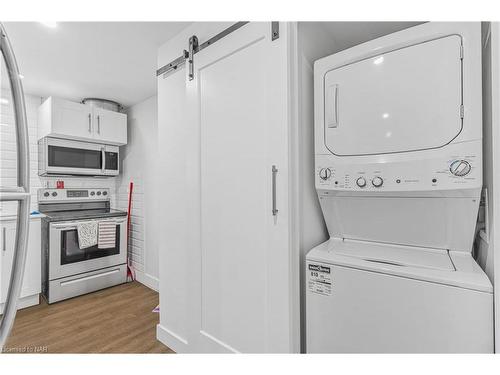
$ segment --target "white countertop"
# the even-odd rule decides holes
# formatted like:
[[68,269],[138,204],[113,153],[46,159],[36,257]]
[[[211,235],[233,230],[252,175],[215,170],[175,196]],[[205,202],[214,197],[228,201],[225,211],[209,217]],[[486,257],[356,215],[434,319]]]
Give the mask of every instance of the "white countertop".
[[[17,214],[15,213],[10,212],[10,213],[5,212],[5,213],[0,212],[0,221],[7,221],[16,220],[17,218]],[[39,219],[40,219],[46,216],[46,215],[39,213],[35,214],[31,214],[30,216],[30,220]]]

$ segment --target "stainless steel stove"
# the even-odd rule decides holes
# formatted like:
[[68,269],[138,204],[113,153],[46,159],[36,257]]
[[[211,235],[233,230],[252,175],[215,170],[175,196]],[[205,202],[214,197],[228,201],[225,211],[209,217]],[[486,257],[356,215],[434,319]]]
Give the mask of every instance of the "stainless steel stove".
[[[42,248],[44,253],[42,264],[43,269],[42,292],[49,304],[55,302],[115,285],[126,282],[126,274],[127,250],[126,237],[127,225],[126,212],[110,208],[110,189],[84,188],[86,189],[38,189],[39,211],[47,216],[42,221]],[[77,229],[78,224],[91,221],[112,223],[115,227],[115,247],[101,248],[97,245],[81,249],[79,245]]]

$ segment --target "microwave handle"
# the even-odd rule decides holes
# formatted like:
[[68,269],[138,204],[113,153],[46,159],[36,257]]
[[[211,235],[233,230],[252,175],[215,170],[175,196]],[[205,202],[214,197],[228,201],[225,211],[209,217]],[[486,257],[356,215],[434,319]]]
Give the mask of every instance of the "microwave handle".
[[104,174],[106,169],[106,159],[105,148],[103,147],[101,148],[102,162],[102,171],[101,169],[102,174]]

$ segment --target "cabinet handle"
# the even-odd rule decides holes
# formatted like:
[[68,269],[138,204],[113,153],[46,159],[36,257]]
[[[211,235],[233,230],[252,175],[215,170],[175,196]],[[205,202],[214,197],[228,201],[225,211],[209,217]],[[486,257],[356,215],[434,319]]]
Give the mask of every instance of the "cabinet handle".
[[2,230],[2,251],[5,252],[6,250],[6,227],[3,227]]
[[276,178],[278,170],[274,164],[272,167],[272,215],[275,216],[278,214],[277,204],[276,199]]
[[98,114],[97,119],[98,131],[97,131],[99,135],[100,133],[100,117]]
[[89,112],[88,117],[88,132],[91,133],[91,115]]

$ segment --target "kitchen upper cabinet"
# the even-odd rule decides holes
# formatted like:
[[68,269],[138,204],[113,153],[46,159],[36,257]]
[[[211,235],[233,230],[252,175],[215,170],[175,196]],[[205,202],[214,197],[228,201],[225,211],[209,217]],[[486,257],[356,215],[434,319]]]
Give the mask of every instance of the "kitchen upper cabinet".
[[38,108],[38,116],[39,138],[47,136],[60,137],[79,140],[118,145],[125,145],[127,142],[127,115],[125,114],[99,108],[58,98],[50,97]]
[[92,120],[92,109],[90,106],[61,99],[50,97],[38,108],[38,122],[40,131],[39,136],[41,138],[46,136],[65,137],[69,137],[77,139],[93,139]]
[[94,108],[93,114],[96,128],[95,127],[94,138],[100,142],[123,145],[127,143],[127,115],[122,113],[112,111],[99,108]]
[[[28,242],[27,255],[22,287],[18,307],[21,308],[38,303],[38,297],[41,290],[41,221],[40,217],[31,217],[30,222],[29,237]],[[0,314],[2,313],[7,296],[9,283],[11,272],[15,246],[16,224],[16,219],[4,220],[0,221]]]

